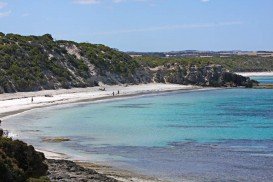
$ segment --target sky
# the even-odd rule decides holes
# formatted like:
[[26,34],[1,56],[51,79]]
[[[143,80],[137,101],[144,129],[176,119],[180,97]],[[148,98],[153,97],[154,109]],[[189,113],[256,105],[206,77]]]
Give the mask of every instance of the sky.
[[102,44],[124,51],[168,51],[191,50],[210,50],[214,51],[225,50],[273,50],[273,0],[0,0],[0,32],[7,33],[14,33],[26,35],[41,35],[49,33],[57,40],[61,39]]

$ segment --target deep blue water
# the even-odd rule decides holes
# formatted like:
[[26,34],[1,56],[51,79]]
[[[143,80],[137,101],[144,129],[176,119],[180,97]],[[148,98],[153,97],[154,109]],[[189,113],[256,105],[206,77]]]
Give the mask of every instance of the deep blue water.
[[[273,181],[273,90],[267,89],[220,89],[216,90],[187,92],[178,92],[156,95],[152,95],[109,102],[76,105],[68,107],[62,106],[40,109],[13,117],[4,123],[4,127],[9,129],[21,138],[39,148],[66,153],[74,159],[94,161],[105,163],[126,169],[130,169],[148,175],[174,181],[191,180],[202,181],[206,180],[227,181],[231,180],[244,181]],[[68,137],[72,141],[61,143],[50,143],[42,142],[42,137]]]

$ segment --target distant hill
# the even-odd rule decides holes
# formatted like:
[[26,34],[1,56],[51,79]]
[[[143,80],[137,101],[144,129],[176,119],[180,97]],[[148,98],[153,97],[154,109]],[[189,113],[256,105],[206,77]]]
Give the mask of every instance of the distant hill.
[[138,56],[134,57],[134,60],[145,66],[154,67],[170,63],[178,63],[182,65],[194,64],[195,65],[204,66],[210,64],[217,64],[221,65],[226,69],[232,72],[254,72],[273,71],[273,57],[248,56],[240,56],[220,57],[214,56],[216,57],[168,57],[170,58],[155,56],[150,56],[144,55],[142,56]]
[[184,61],[179,59],[170,59],[147,56],[143,57],[133,58],[130,55],[108,47],[107,46],[87,43],[78,43],[70,41],[54,41],[51,35],[47,34],[42,36],[24,36],[13,34],[6,34],[0,33],[0,93],[5,93],[25,91],[35,91],[45,89],[52,89],[82,87],[90,87],[99,85],[100,83],[112,85],[115,84],[135,84],[155,82],[186,84],[191,84],[207,86],[249,86],[250,80],[230,73],[227,80],[227,72],[226,68],[235,67],[235,58],[231,65],[224,61],[195,60],[188,59]]
[[242,51],[238,50],[228,51],[207,51],[189,50],[183,50],[185,51],[181,51],[161,52],[126,52],[133,57],[146,56],[158,57],[163,58],[194,58],[213,57],[219,57],[217,58],[226,57],[245,56],[259,57],[266,58],[273,58],[273,51]]

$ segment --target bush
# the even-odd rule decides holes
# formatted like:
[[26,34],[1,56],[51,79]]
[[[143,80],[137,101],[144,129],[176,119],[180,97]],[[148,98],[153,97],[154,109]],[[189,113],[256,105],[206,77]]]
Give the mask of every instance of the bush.
[[0,181],[25,181],[29,178],[38,178],[42,176],[46,175],[48,168],[44,162],[45,158],[44,154],[39,152],[35,151],[34,147],[23,142],[18,140],[13,140],[9,138],[0,137],[0,172],[1,170],[0,177]]

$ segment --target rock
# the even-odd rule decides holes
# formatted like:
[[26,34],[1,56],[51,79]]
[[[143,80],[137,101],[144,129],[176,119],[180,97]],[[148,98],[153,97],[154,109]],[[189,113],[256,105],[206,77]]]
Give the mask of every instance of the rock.
[[63,160],[58,160],[48,159],[46,162],[49,167],[49,170],[48,177],[52,182],[63,181],[76,182],[80,181],[93,182],[116,182],[118,181],[114,179],[106,176],[107,175],[100,174],[95,171],[91,169],[86,169],[82,167],[71,161]]
[[71,140],[69,138],[61,137],[57,137],[55,138],[43,138],[42,141],[44,142],[59,143],[69,141]]
[[227,71],[220,65],[208,65],[201,67],[194,65],[189,65],[188,67],[184,67],[177,63],[173,64],[167,64],[152,72],[154,82],[164,83],[185,84],[190,84],[202,86],[219,87],[223,87],[227,86],[234,87],[240,86],[251,87],[256,84],[255,81],[251,81],[249,78],[234,74]]
[[53,95],[47,94],[46,93],[45,97],[53,97]]

